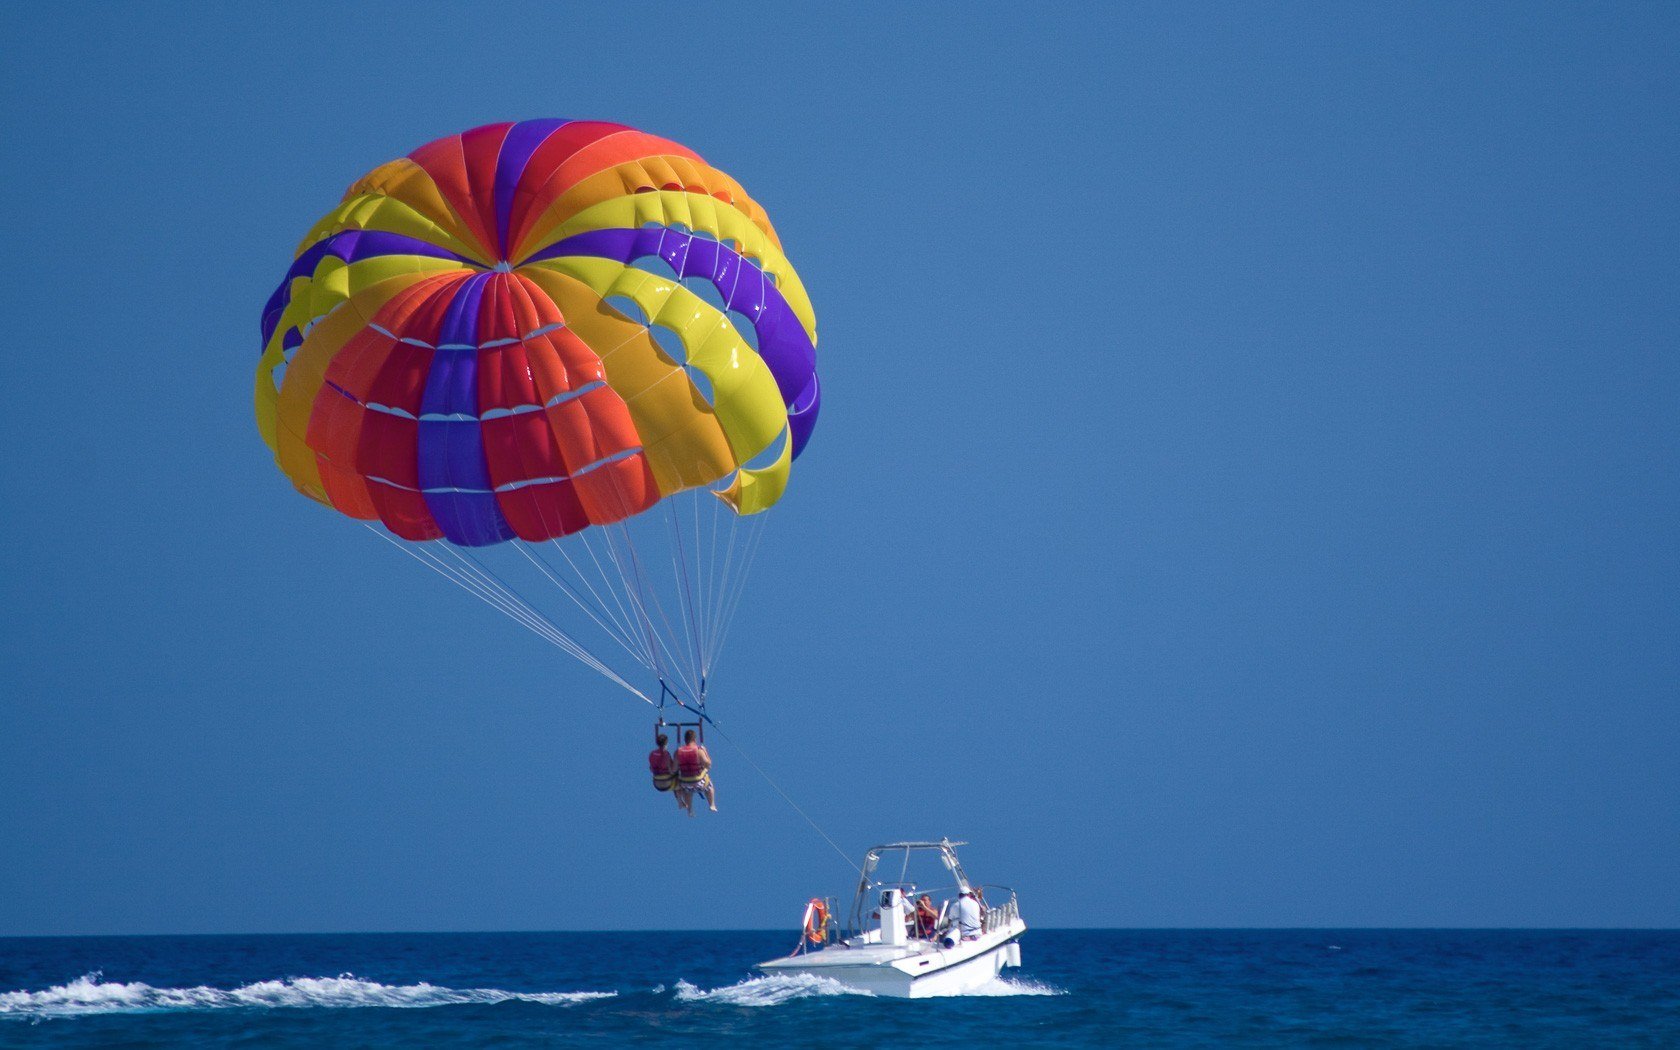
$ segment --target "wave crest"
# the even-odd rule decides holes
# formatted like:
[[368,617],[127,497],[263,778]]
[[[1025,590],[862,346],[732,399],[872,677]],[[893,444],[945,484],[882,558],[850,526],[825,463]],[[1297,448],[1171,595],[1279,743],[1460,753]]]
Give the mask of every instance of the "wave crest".
[[675,988],[676,999],[685,1002],[708,1002],[751,1007],[772,1006],[794,1000],[821,996],[854,995],[868,996],[872,993],[851,988],[833,979],[809,974],[777,974],[743,980],[737,984],[706,991],[684,980],[679,980]]
[[1000,976],[975,989],[958,994],[967,997],[1047,996],[1056,996],[1068,994],[1063,990],[1040,982],[1022,978],[1005,978]]
[[307,977],[257,982],[232,989],[199,986],[183,988],[157,988],[143,983],[105,982],[97,972],[46,990],[0,993],[0,1016],[40,1018],[171,1011],[196,1011],[241,1008],[338,1008],[361,1007],[412,1008],[519,1001],[559,1006],[615,996],[616,992],[515,992],[496,989],[455,989],[428,984],[388,985],[344,974],[334,978]]
[[[681,1002],[707,1002],[738,1006],[763,1007],[811,997],[849,995],[873,997],[874,993],[850,987],[832,978],[803,973],[770,975],[747,979],[736,984],[706,991],[685,980],[679,980],[675,987],[675,997]],[[1059,996],[1067,993],[1061,989],[1032,980],[997,977],[976,989],[941,997]]]

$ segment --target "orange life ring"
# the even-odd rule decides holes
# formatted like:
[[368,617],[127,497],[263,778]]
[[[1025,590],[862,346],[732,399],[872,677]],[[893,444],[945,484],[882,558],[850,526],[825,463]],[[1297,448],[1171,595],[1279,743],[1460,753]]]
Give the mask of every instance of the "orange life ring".
[[826,939],[826,931],[828,923],[828,910],[825,902],[818,898],[813,898],[808,902],[804,930],[804,937],[811,944],[822,944]]

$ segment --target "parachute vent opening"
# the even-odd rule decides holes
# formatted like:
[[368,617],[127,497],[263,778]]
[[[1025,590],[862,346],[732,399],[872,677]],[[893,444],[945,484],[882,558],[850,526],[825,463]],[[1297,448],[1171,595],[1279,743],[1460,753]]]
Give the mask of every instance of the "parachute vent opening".
[[762,470],[774,465],[779,459],[785,446],[789,439],[789,430],[785,426],[775,439],[763,450],[752,457],[743,465],[743,469],[752,470]]
[[269,373],[271,381],[276,392],[282,389],[284,378],[289,364],[289,360],[281,360]]
[[659,323],[648,326],[649,333],[664,354],[675,364],[687,368],[688,364],[688,351],[681,337],[675,330]]
[[682,279],[682,285],[687,289],[716,310],[722,311],[726,310],[726,304],[723,296],[716,284],[708,278],[700,276],[690,276]]
[[733,328],[743,341],[757,353],[759,347],[758,335],[754,322],[747,315],[738,311],[728,310],[726,315]]
[[603,302],[628,320],[644,326],[648,325],[650,320],[645,310],[635,300],[623,295],[613,295],[605,298]]
[[715,408],[716,402],[714,389],[710,377],[700,370],[692,366],[685,365],[684,370],[698,395],[705,403],[708,408]]
[[681,276],[669,262],[662,255],[654,254],[639,257],[633,261],[633,265],[639,270],[673,282],[681,281]]

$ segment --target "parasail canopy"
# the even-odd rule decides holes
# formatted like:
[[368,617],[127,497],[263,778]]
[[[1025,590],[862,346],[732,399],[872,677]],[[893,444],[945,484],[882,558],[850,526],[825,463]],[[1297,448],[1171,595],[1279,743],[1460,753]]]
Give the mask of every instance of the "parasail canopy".
[[[281,471],[308,497],[419,546],[422,559],[540,634],[553,630],[622,685],[598,647],[581,641],[463,548],[551,543],[574,573],[539,553],[522,552],[620,648],[701,704],[722,617],[739,593],[729,589],[739,517],[757,515],[780,501],[816,421],[820,403],[812,306],[765,212],[730,178],[681,145],[615,123],[536,119],[488,125],[430,143],[361,177],[307,234],[263,312],[255,394],[257,424]],[[635,535],[649,517],[665,521],[671,549],[654,555]],[[654,575],[671,555],[671,588],[662,597]],[[687,493],[706,508],[672,502]]]

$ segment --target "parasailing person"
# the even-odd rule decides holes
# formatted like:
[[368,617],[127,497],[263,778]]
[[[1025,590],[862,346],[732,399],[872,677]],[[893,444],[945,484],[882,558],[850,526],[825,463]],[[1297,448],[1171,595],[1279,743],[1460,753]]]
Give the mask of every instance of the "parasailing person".
[[683,792],[677,791],[677,766],[675,757],[668,748],[668,737],[664,734],[656,734],[656,747],[648,754],[648,762],[654,788],[660,792],[672,792],[676,798],[679,807],[688,809]]
[[[710,775],[712,760],[705,746],[697,741],[695,729],[685,731],[684,744],[678,750],[676,756],[679,787],[691,794],[698,794],[705,798],[712,812],[717,812],[716,790]],[[691,796],[686,807],[691,817],[693,814]]]

